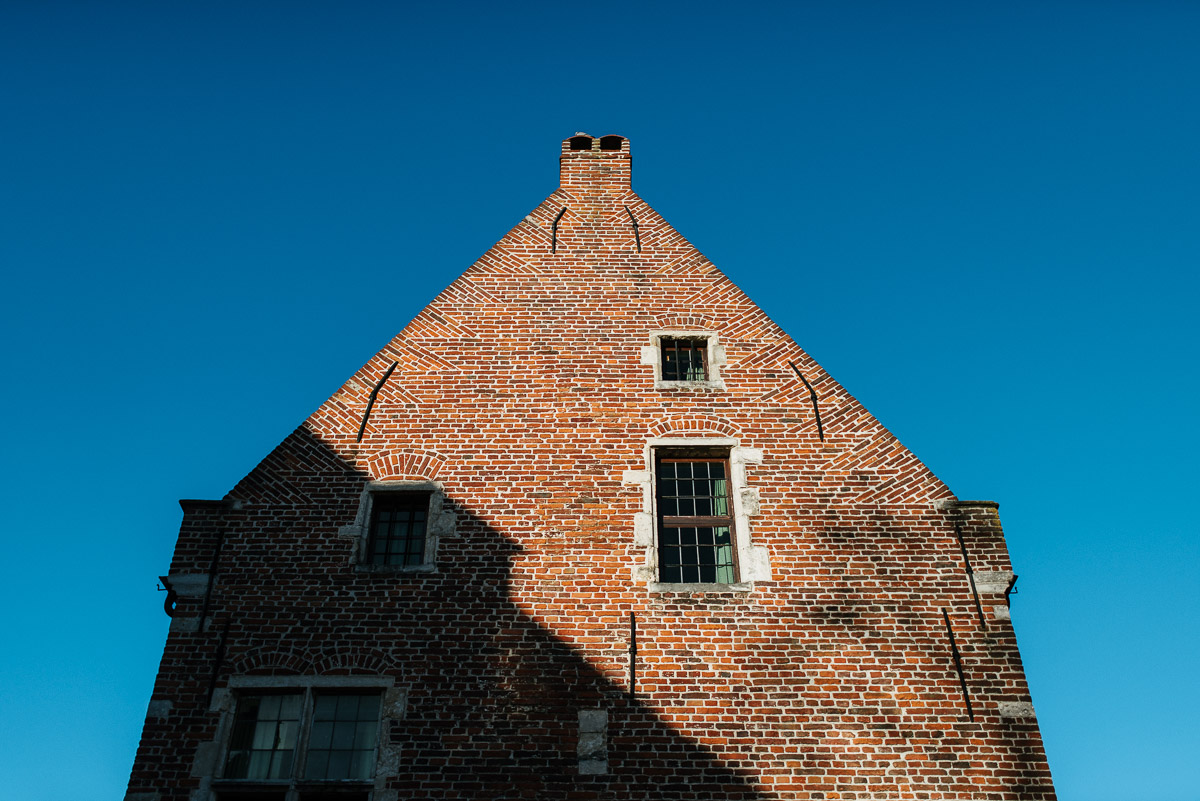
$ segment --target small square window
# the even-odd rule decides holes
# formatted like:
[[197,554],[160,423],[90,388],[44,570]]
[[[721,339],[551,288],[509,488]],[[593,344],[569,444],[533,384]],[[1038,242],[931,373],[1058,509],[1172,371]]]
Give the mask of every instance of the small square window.
[[708,368],[709,360],[707,339],[700,338],[661,337],[660,341],[661,361],[661,381],[704,381],[708,379]]
[[727,453],[716,453],[702,449],[669,449],[656,453],[655,490],[657,518],[659,581],[663,583],[693,583],[732,584],[737,582],[736,551],[733,538],[734,518],[730,492],[730,469]]
[[417,492],[387,492],[376,494],[373,499],[369,538],[369,562],[373,564],[406,567],[424,565],[430,494]]

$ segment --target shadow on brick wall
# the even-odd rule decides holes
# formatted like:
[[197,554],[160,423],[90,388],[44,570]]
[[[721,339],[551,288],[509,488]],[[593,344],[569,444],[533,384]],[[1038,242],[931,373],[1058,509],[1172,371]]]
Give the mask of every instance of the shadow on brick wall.
[[[762,797],[753,778],[722,762],[713,752],[677,731],[512,602],[509,579],[521,546],[466,509],[447,485],[446,510],[456,517],[456,532],[440,543],[435,574],[380,575],[356,571],[349,558],[355,542],[337,536],[339,527],[353,521],[366,476],[302,428],[292,435],[230,494],[245,507],[230,513],[209,632],[228,628],[225,657],[216,680],[223,687],[236,672],[387,675],[408,693],[404,717],[389,722],[384,735],[400,752],[400,774],[386,785],[402,798],[443,799],[754,799]],[[592,756],[607,759],[607,773],[584,775],[579,766],[580,711],[604,710],[608,716],[603,748]],[[628,647],[623,634],[604,629],[597,635],[622,640],[613,646]]]

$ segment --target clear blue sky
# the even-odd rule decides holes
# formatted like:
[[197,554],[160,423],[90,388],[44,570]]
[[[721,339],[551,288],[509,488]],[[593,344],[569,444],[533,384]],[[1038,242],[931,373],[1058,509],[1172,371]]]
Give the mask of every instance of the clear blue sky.
[[1019,580],[1013,615],[1057,787],[1063,801],[1183,801],[1200,798],[1195,769],[1200,740],[1188,700],[1198,675],[1197,417],[1197,273],[1200,251],[1200,5],[1190,2],[462,3],[70,3],[9,0],[0,7],[0,328],[3,333],[5,558],[1,561],[0,774],[11,799],[115,799],[123,793],[167,626],[154,585],[169,564],[183,497],[218,498],[460,272],[556,187],[558,141],[576,131],[631,137],[636,190],[744,289],[963,498],[998,500]]

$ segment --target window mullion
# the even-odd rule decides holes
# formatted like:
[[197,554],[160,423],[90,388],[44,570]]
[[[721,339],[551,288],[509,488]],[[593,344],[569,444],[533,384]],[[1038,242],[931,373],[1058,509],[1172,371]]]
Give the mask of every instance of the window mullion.
[[304,776],[307,769],[307,762],[309,737],[314,710],[314,694],[312,688],[308,686],[305,690],[296,744],[297,752],[296,757],[293,761],[293,773],[290,787],[295,788],[297,784]]

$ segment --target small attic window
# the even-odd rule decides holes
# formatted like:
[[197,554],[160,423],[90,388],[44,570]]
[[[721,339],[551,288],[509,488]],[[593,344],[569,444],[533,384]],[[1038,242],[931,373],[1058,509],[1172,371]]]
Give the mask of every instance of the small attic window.
[[576,136],[570,138],[570,149],[576,151],[591,150],[593,139],[587,136]]
[[661,381],[704,381],[708,379],[708,360],[707,338],[662,337],[660,341],[661,355]]
[[602,137],[600,141],[600,149],[604,151],[617,151],[621,150],[624,139],[621,136],[612,135]]

